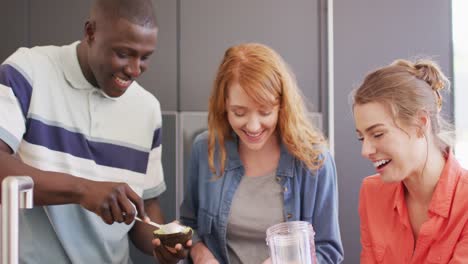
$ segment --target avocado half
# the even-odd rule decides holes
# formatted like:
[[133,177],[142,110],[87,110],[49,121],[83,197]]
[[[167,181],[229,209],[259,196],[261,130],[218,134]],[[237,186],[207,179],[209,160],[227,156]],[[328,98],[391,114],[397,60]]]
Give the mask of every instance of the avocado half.
[[192,228],[188,227],[189,226],[184,226],[184,228],[182,231],[174,233],[165,233],[162,229],[158,229],[154,231],[153,232],[154,237],[160,239],[162,244],[166,246],[174,248],[176,244],[180,243],[184,246],[188,240],[192,239],[192,235],[193,233]]

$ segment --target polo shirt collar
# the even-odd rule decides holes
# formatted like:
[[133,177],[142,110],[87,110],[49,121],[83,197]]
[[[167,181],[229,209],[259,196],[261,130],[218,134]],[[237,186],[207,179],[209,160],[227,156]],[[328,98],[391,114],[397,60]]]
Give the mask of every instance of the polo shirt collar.
[[104,97],[113,101],[117,100],[125,95],[128,91],[118,98],[110,97],[103,91],[99,88],[92,85],[85,77],[83,73],[79,64],[77,51],[77,47],[80,42],[81,41],[77,41],[69,45],[62,47],[61,59],[63,71],[65,76],[65,78],[72,88],[80,90],[91,90],[95,89]]
[[98,89],[88,82],[81,70],[78,59],[77,51],[77,47],[80,42],[81,41],[77,41],[67,46],[64,46],[61,54],[61,58],[63,69],[64,74],[66,79],[69,83],[72,88],[77,89],[83,90]]

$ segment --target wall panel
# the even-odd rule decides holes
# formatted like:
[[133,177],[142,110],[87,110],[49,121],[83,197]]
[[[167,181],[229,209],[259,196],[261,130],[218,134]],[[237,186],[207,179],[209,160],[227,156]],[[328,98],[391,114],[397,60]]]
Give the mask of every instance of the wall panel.
[[181,1],[180,20],[180,107],[181,111],[206,111],[208,98],[218,65],[221,60],[225,50],[232,45],[244,42],[259,42],[269,45],[282,55],[292,68],[297,77],[299,84],[309,103],[311,111],[317,111],[319,102],[319,18],[318,5],[316,1],[300,0],[287,1],[277,0],[239,0],[235,1],[225,0],[198,0],[196,1]]
[[28,29],[29,11],[28,0],[16,0],[14,1],[2,1],[2,6],[0,9],[0,32],[2,32],[2,42],[0,46],[0,62],[2,62],[12,53],[20,47],[28,45]]

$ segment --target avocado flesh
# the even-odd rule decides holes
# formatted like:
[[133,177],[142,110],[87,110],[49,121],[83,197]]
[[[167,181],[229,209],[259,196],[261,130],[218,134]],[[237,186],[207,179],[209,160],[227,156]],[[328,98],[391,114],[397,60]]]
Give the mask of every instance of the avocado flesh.
[[158,229],[154,231],[153,232],[154,237],[160,239],[162,244],[169,247],[175,247],[175,245],[179,243],[183,245],[185,245],[187,241],[191,239],[193,233],[192,228],[185,226],[183,230],[179,232],[173,233],[167,233],[163,231],[165,230]]

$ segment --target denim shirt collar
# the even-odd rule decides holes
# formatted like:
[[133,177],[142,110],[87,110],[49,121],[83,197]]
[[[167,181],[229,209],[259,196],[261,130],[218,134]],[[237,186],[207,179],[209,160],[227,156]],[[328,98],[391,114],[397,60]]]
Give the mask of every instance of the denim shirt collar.
[[[231,139],[226,140],[225,147],[226,145],[227,161],[228,161],[225,168],[225,171],[235,169],[243,166],[242,162],[239,155],[238,148],[238,144],[239,138],[233,131],[231,134]],[[293,177],[294,173],[294,158],[288,151],[285,145],[281,141],[280,146],[280,158],[277,170],[277,175],[280,176]]]

